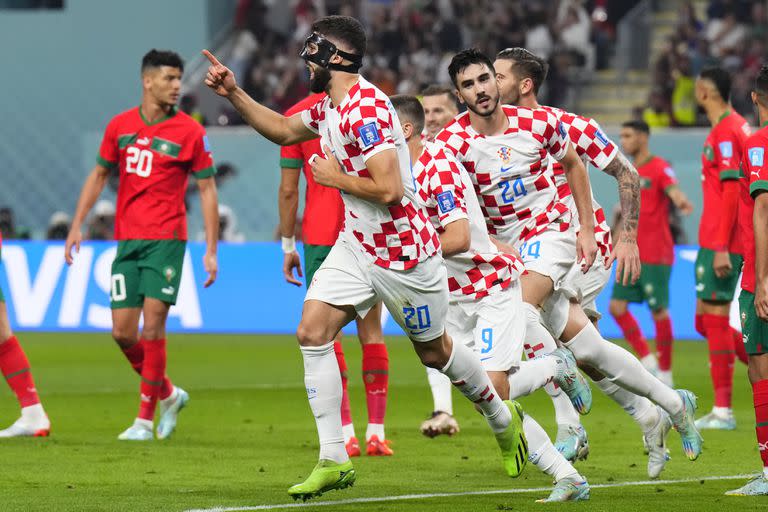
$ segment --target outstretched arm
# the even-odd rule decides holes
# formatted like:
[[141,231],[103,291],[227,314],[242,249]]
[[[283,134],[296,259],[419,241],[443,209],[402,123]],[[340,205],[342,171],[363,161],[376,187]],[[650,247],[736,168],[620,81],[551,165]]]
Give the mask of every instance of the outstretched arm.
[[305,126],[301,118],[301,113],[286,117],[258,103],[237,85],[233,72],[218,61],[218,59],[207,50],[202,51],[210,63],[204,83],[219,95],[228,99],[246,122],[266,138],[279,145],[290,145],[317,137],[317,135]]
[[206,251],[203,258],[205,271],[208,273],[208,277],[203,286],[208,287],[216,280],[218,267],[217,266],[217,246],[219,238],[219,221],[217,188],[214,178],[212,177],[198,179],[197,183],[199,189],[206,239]]
[[615,247],[609,259],[606,263],[606,267],[610,267],[614,260],[618,261],[616,271],[616,281],[625,284],[634,283],[639,279],[641,266],[637,241],[637,234],[640,206],[640,181],[637,171],[621,152],[617,152],[615,158],[602,170],[617,179],[622,220],[622,228]]

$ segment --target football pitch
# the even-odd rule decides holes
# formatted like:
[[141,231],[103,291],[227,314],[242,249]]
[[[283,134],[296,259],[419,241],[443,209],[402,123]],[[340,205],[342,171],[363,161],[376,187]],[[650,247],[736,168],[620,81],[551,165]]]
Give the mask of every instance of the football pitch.
[[[173,335],[169,337],[169,376],[191,394],[190,404],[180,416],[178,430],[171,440],[136,443],[116,441],[116,436],[131,423],[138,409],[138,379],[107,334],[18,334],[29,356],[38,388],[52,422],[52,436],[47,439],[11,439],[0,442],[3,464],[0,505],[2,511],[106,511],[285,510],[295,507],[285,490],[306,477],[316,461],[317,439],[303,384],[301,355],[292,336]],[[454,438],[425,439],[417,430],[432,404],[424,372],[406,338],[389,338],[390,388],[386,431],[396,455],[389,458],[360,457],[354,461],[359,477],[353,489],[331,493],[297,508],[342,511],[480,511],[552,509],[552,505],[538,505],[534,500],[548,495],[552,481],[530,464],[518,480],[505,476],[495,444],[482,418],[455,392],[456,414],[463,430]],[[687,461],[674,430],[668,439],[672,458],[658,482],[648,483],[640,431],[627,415],[592,386],[596,402],[584,422],[590,435],[591,455],[576,465],[594,487],[589,503],[553,505],[597,511],[671,510],[765,510],[766,499],[727,497],[722,493],[745,483],[744,475],[759,471],[751,395],[744,366],[737,363],[733,400],[738,427],[734,433],[704,431],[704,451],[698,462]],[[675,346],[675,383],[698,394],[701,411],[712,407],[705,343],[679,342]],[[366,422],[365,396],[360,374],[360,349],[355,339],[344,341],[350,373],[350,393],[358,437],[364,437]],[[553,411],[544,391],[520,402],[553,435]],[[17,419],[17,405],[6,386],[2,386],[2,427]]]

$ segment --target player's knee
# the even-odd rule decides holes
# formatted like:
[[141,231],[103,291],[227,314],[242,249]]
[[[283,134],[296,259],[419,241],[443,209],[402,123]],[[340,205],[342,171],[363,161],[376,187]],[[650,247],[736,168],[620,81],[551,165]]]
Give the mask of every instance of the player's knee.
[[609,312],[614,318],[619,317],[625,314],[627,310],[627,306],[625,302],[615,300],[611,300],[609,304]]
[[326,336],[322,329],[314,326],[309,325],[305,322],[302,321],[297,328],[297,338],[300,346],[320,346],[329,342],[328,336]]
[[164,323],[146,321],[142,329],[142,339],[149,340],[156,340],[165,338],[165,328]]
[[661,321],[667,319],[669,315],[667,309],[665,308],[659,308],[659,309],[652,311],[652,316],[655,321]]
[[115,341],[119,346],[123,348],[127,348],[135,344],[137,341],[135,334],[132,330],[125,329],[118,326],[114,326],[112,330],[112,336]]

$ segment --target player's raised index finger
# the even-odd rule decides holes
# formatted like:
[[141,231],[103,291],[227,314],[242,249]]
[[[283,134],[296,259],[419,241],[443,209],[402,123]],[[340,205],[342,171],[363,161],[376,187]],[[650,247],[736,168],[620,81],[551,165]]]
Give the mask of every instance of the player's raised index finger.
[[202,54],[215,66],[220,66],[221,64],[215,56],[206,49],[202,49]]

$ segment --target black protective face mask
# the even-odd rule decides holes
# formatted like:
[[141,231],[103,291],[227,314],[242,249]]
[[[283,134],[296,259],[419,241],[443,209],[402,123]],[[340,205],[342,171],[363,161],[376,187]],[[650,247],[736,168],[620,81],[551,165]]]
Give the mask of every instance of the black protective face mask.
[[[300,57],[306,61],[315,63],[322,68],[350,73],[357,73],[362,65],[362,56],[348,53],[338,49],[335,45],[321,35],[313,32],[305,41],[304,45],[300,53]],[[336,54],[353,63],[348,65],[334,64],[330,63],[331,58]]]

